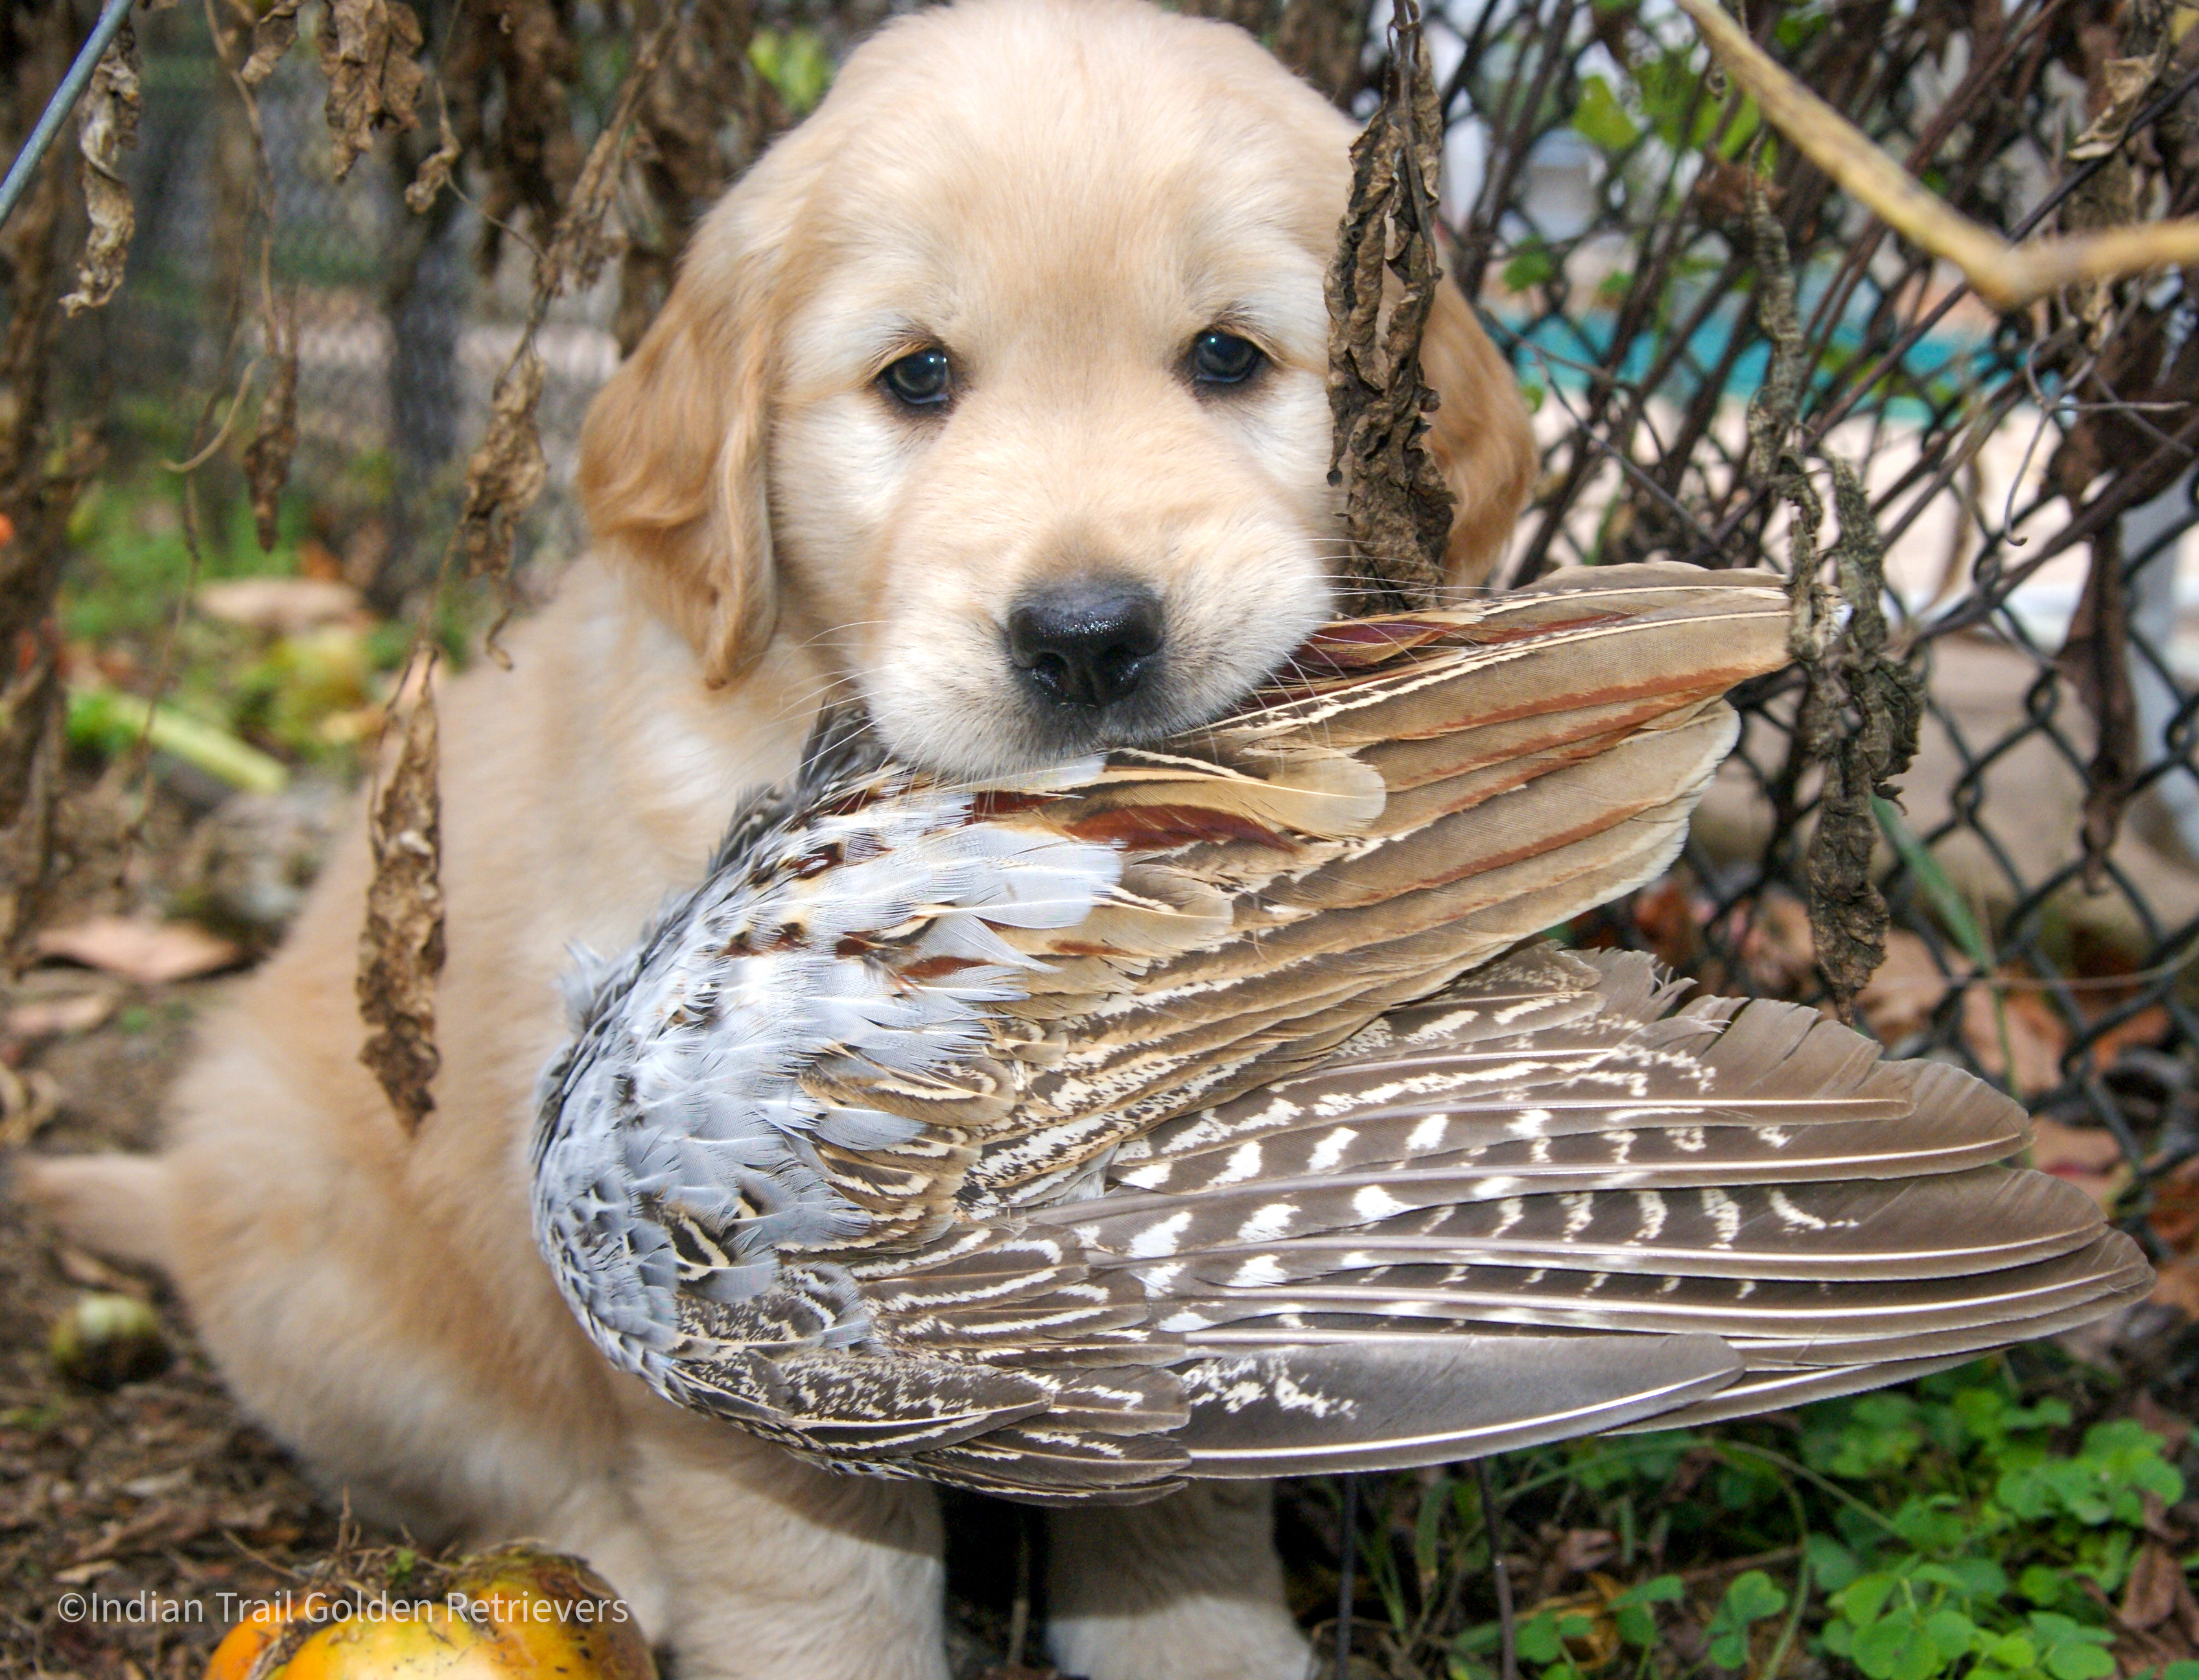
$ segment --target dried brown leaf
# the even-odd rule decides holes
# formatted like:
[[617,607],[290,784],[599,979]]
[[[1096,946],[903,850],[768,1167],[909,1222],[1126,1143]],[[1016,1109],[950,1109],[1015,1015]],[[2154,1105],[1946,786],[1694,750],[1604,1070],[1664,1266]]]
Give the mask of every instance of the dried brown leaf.
[[34,942],[41,955],[75,962],[143,984],[162,984],[211,973],[236,965],[244,954],[238,944],[190,923],[109,916],[96,917],[65,927],[44,929]]
[[319,39],[321,67],[330,84],[324,114],[334,142],[333,174],[341,182],[382,128],[410,129],[416,123],[416,105],[427,80],[427,72],[415,58],[424,39],[417,15],[401,0],[330,0]]
[[662,63],[680,15],[675,6],[645,40],[622,82],[611,114],[590,150],[535,276],[536,292],[553,296],[592,285],[605,262],[622,249],[622,237],[608,227],[608,214],[638,131],[637,115]]
[[263,329],[277,361],[274,378],[260,407],[253,439],[247,449],[243,464],[260,548],[271,552],[275,545],[280,500],[298,444],[298,386],[299,373],[295,296],[279,314],[271,299],[263,317]]
[[2130,616],[2119,523],[2110,522],[2092,536],[2087,580],[2056,662],[2094,717],[2097,744],[2087,772],[2082,833],[2087,886],[2096,891],[2103,884],[2106,863],[2144,764],[2127,641]]
[[1990,1076],[2005,1082],[2019,1097],[2050,1091],[2062,1082],[2061,1061],[2068,1044],[2068,1030],[2036,991],[2000,988],[1997,1006],[1994,985],[1972,985],[1963,995],[1959,1025],[1963,1041],[1980,1067]]
[[78,1035],[102,1025],[118,1006],[121,993],[110,988],[67,996],[39,998],[12,1005],[0,1019],[0,1032],[10,1038],[25,1041]]
[[2149,1538],[2132,1561],[2118,1618],[2126,1628],[2151,1630],[2174,1618],[2179,1630],[2188,1634],[2199,1628],[2199,1603],[2194,1601],[2181,1561],[2161,1540]]
[[1434,242],[1443,123],[1415,0],[1402,0],[1394,15],[1390,64],[1380,107],[1352,147],[1353,182],[1337,254],[1324,286],[1331,320],[1328,389],[1334,432],[1330,481],[1341,488],[1354,571],[1367,585],[1361,610],[1424,604],[1438,586],[1455,499],[1423,440],[1437,398],[1422,376],[1418,354],[1421,335],[1442,277]]
[[134,207],[122,171],[121,153],[134,147],[142,102],[139,56],[131,25],[125,20],[95,69],[79,114],[82,184],[89,227],[75,289],[61,300],[69,316],[105,306],[122,283],[135,227]]
[[246,86],[254,90],[268,79],[295,42],[298,32],[296,17],[302,0],[274,0],[254,23],[251,51],[240,73]]
[[500,375],[493,394],[491,421],[483,439],[469,460],[465,482],[465,500],[459,519],[458,539],[470,575],[502,578],[510,565],[514,527],[540,493],[547,472],[534,415],[545,381],[545,365],[529,339]]
[[2105,1210],[2112,1210],[2113,1204],[2130,1181],[2130,1170],[2114,1136],[2103,1129],[2070,1127],[2042,1117],[2033,1121],[2032,1156],[2035,1170],[2068,1181],[2086,1192]]
[[446,101],[439,109],[439,142],[437,149],[422,161],[412,182],[405,189],[404,198],[408,208],[416,214],[424,214],[449,181],[463,150],[451,125]]
[[1893,1045],[1926,1028],[1956,981],[1943,971],[1929,945],[1920,935],[1897,928],[1887,934],[1885,958],[1856,998],[1856,1005],[1867,1026],[1882,1042]]
[[394,770],[372,805],[369,829],[375,872],[368,890],[356,987],[361,1016],[371,1030],[359,1057],[376,1079],[408,1133],[415,1132],[435,1104],[429,1087],[440,1064],[435,1041],[435,992],[445,957],[445,909],[440,879],[440,855],[438,729],[431,659],[428,679],[420,682]]

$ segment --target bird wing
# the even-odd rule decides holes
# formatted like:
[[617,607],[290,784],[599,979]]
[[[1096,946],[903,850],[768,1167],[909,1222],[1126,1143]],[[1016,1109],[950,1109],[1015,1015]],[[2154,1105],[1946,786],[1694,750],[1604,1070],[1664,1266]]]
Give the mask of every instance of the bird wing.
[[1183,739],[989,785],[941,785],[875,759],[857,727],[823,740],[801,784],[745,805],[706,880],[622,960],[583,977],[574,1041],[545,1073],[534,1146],[537,1234],[569,1303],[606,1354],[669,1396],[826,1461],[1043,1499],[1149,1497],[1188,1478],[1425,1462],[1664,1417],[1700,1418],[1869,1384],[2094,1315],[2141,1286],[2143,1263],[2067,1186],[1991,1165],[2022,1146],[2021,1111],[1951,1069],[1880,1063],[1867,1041],[1792,1006],[1675,1002],[1644,960],[1507,948],[1661,872],[1736,727],[1723,690],[1785,660],[1786,600],[1769,575],[1610,568],[1472,607],[1330,626],[1241,710]]

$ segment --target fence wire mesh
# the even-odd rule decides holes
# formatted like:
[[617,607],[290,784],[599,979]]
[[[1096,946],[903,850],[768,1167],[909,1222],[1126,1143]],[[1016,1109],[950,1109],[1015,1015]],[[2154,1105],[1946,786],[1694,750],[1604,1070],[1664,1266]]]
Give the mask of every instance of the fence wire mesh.
[[[1806,370],[1799,419],[1817,451],[1858,469],[1887,551],[1887,606],[1927,684],[1922,741],[1887,823],[1881,877],[1895,916],[1888,961],[1861,1000],[1864,1018],[1901,1053],[1953,1059],[2013,1088],[2041,1115],[2108,1129],[2145,1199],[2199,1149],[2190,959],[2199,929],[2199,787],[2193,757],[2199,596],[2182,557],[2194,517],[2191,298],[2182,276],[2098,290],[2002,319],[1974,302],[1952,271],[1893,238],[1780,143],[1705,66],[1685,19],[1654,7],[1496,2],[1443,5],[1430,26],[1449,121],[1445,204],[1460,245],[1455,265],[1539,400],[1545,473],[1512,557],[1515,579],[1552,565],[1670,556],[1713,564],[1788,565],[1789,527],[1747,458],[1747,402],[1764,386],[1772,347],[1759,317],[1766,277],[1749,226],[1748,175],[1761,166],[1796,275]],[[1973,10],[1925,3],[1744,12],[1782,61],[1962,210],[2010,233],[2191,210],[2190,54],[2151,41],[2143,9],[2029,3]],[[1683,871],[1606,919],[1604,935],[1643,944],[1721,989],[1819,995],[1799,906],[1817,786],[1795,739],[1802,684],[1791,672],[1744,696],[1747,733],[1699,820]],[[2110,61],[2153,52],[2125,145],[2091,146]]]

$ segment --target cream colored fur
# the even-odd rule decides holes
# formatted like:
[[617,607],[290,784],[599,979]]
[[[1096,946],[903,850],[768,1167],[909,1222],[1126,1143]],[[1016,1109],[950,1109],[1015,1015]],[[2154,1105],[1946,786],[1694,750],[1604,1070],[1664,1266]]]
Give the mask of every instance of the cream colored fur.
[[[790,772],[820,697],[859,692],[896,746],[945,770],[977,773],[1044,755],[1051,738],[1002,653],[1002,616],[1027,585],[1096,563],[1148,580],[1167,606],[1166,723],[1193,723],[1233,703],[1333,607],[1322,282],[1345,193],[1350,125],[1236,31],[1116,0],[976,0],[895,25],[852,59],[821,111],[773,150],[704,225],[663,316],[592,410],[580,480],[602,549],[510,643],[514,663],[452,683],[444,700],[445,886],[450,911],[435,1111],[409,1141],[359,1064],[352,982],[366,859],[354,833],[284,948],[207,1029],[159,1159],[26,1163],[25,1185],[85,1239],[164,1263],[240,1401],[354,1506],[442,1538],[532,1536],[590,1556],[678,1655],[680,1680],[937,1680],[942,1674],[939,1511],[925,1485],[833,1475],[662,1403],[609,1368],[563,1307],[529,1238],[526,1164],[534,1080],[563,1027],[554,983],[573,942],[620,950],[666,894],[693,880],[742,788]],[[1094,1680],[1298,1680],[1307,1652],[1282,1605],[1264,1488],[1209,1487],[1146,1509],[1057,1515],[1050,1584],[1057,1659]],[[1430,335],[1438,454],[1462,499],[1454,575],[1478,581],[1500,549],[1532,463],[1519,397],[1461,300],[1446,296]],[[912,418],[875,382],[894,357],[935,341],[955,356],[961,383],[948,416]],[[1217,323],[1259,343],[1274,365],[1241,392],[1200,393],[1184,376],[1186,347]]]

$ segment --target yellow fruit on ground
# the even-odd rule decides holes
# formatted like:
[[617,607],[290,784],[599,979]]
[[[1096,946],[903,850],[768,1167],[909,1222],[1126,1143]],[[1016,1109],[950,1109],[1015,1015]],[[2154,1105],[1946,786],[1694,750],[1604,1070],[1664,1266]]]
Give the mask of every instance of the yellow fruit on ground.
[[[302,1589],[261,1609],[232,1630],[214,1653],[204,1680],[654,1680],[656,1671],[639,1628],[605,1584],[575,1559],[516,1547],[463,1560],[396,1591],[338,1594]],[[318,1627],[274,1667],[255,1675],[254,1664],[301,1619]]]

